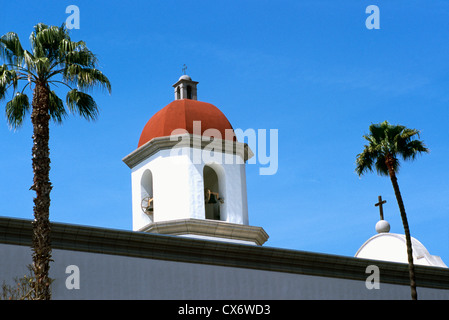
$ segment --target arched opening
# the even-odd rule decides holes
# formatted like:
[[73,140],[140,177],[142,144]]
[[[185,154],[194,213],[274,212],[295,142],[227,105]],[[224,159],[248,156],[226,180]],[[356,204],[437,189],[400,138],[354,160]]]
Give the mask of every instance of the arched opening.
[[205,197],[205,218],[215,220],[221,220],[221,216],[220,209],[224,201],[223,196],[221,193],[218,175],[214,169],[210,166],[206,165],[203,170],[204,191]]
[[146,170],[142,176],[141,183],[141,207],[143,212],[147,215],[151,222],[155,221],[154,220],[154,209],[153,186],[153,178],[151,170]]
[[187,99],[192,99],[192,88],[189,84],[186,89],[187,91]]
[[176,90],[176,100],[182,99],[181,98],[181,93],[179,85]]

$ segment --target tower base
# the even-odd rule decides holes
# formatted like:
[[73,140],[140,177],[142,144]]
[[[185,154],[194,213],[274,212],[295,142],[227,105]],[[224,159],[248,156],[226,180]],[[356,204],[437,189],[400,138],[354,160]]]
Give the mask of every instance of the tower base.
[[150,223],[138,231],[158,234],[162,234],[183,236],[195,238],[248,244],[261,245],[268,240],[268,234],[260,227],[245,225],[231,223],[215,220],[191,219],[181,219],[175,220],[165,221]]

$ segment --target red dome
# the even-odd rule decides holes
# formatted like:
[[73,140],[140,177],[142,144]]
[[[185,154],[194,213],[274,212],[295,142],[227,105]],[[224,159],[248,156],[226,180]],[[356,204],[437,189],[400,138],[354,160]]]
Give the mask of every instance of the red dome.
[[[236,142],[236,138],[232,126],[224,114],[216,107],[212,104],[195,100],[185,99],[174,100],[154,115],[146,124],[141,134],[138,146],[139,147],[157,137],[170,136],[175,129],[185,129],[188,133],[193,134],[193,121],[201,121],[201,135],[203,135],[205,130],[210,129],[216,129],[221,133],[222,139],[230,139]],[[232,130],[232,135],[228,134],[231,137],[226,137],[226,129]]]

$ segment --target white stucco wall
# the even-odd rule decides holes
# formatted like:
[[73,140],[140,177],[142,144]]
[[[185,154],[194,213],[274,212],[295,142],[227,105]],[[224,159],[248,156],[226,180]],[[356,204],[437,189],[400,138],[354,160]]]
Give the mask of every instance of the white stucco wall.
[[142,192],[142,178],[147,170],[151,170],[153,181],[154,211],[154,222],[191,218],[200,219],[205,219],[203,173],[204,166],[207,165],[213,168],[217,174],[219,179],[221,196],[225,199],[221,207],[221,220],[228,222],[248,225],[248,217],[245,166],[239,155],[214,152],[192,148],[185,147],[181,148],[160,150],[133,168],[131,173],[132,185],[133,230],[138,230],[150,223],[150,219],[144,214],[141,208]]

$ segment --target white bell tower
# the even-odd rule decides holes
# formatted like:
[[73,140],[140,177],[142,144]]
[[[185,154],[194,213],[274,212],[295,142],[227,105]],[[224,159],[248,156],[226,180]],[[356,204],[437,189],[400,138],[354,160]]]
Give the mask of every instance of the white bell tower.
[[183,75],[173,86],[175,90],[175,100],[155,114],[147,123],[143,129],[137,149],[122,160],[131,168],[132,193],[133,230],[154,233],[175,235],[248,244],[262,245],[269,237],[262,228],[249,225],[247,200],[245,163],[253,154],[247,145],[237,141],[231,125],[222,112],[212,104],[197,101],[196,84],[189,76]]

